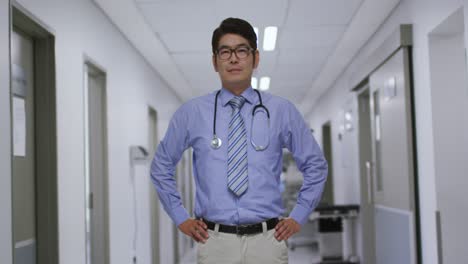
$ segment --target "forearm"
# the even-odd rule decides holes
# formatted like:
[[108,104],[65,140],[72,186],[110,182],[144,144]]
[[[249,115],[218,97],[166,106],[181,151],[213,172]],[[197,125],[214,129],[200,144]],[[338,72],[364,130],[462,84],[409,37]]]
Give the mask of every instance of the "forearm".
[[309,216],[318,204],[320,201],[323,190],[326,180],[328,169],[326,161],[324,159],[314,167],[309,169],[303,173],[304,175],[304,181],[302,186],[299,192],[296,206],[293,209],[290,214],[291,219],[292,218],[302,225],[307,222]]
[[151,165],[151,178],[163,207],[166,212],[177,226],[178,226],[190,217],[187,211],[184,207],[179,193],[177,187],[174,175],[175,175],[175,168],[177,163],[172,160],[167,153],[165,144],[162,141],[157,150]]

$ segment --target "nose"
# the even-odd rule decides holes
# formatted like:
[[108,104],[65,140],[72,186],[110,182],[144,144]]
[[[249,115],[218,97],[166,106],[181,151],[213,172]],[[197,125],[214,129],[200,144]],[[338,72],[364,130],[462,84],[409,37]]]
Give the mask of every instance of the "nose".
[[229,59],[231,64],[233,64],[238,63],[239,58],[238,60],[237,56],[235,52],[232,52],[230,59]]

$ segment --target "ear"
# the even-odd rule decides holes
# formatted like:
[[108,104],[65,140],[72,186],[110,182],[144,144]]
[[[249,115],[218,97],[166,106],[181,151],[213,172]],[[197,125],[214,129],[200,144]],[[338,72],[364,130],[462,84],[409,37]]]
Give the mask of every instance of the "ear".
[[212,57],[212,61],[215,72],[218,72],[218,67],[216,59],[216,57],[213,53]]
[[254,62],[253,69],[256,69],[258,67],[260,58],[260,55],[258,50],[257,49],[254,53]]

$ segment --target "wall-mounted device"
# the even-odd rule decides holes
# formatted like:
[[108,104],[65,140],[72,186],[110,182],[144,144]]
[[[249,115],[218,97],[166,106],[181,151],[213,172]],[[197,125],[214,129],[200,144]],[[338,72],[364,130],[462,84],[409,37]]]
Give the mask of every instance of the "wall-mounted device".
[[145,165],[148,160],[149,153],[144,146],[134,145],[129,147],[130,159],[130,175],[132,187],[133,199],[134,228],[133,237],[133,241],[132,258],[133,264],[137,264],[137,248],[138,230],[137,203],[138,205],[136,192],[135,165]]
[[133,164],[133,162],[143,161],[147,161],[149,154],[145,147],[141,146],[136,146],[135,144],[134,146],[130,146],[130,160]]

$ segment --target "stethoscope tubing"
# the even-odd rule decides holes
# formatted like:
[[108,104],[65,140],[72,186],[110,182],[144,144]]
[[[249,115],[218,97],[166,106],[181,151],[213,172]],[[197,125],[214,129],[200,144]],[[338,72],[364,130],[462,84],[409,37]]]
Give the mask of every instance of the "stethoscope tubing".
[[[222,142],[220,138],[217,137],[216,132],[217,109],[218,97],[221,91],[222,90],[218,90],[216,93],[215,98],[214,112],[213,131],[213,138],[211,142],[211,146],[215,149],[217,149],[221,146]],[[252,113],[252,127],[253,125],[253,120],[255,113],[256,112],[258,108],[260,108],[264,109],[267,115],[268,121],[268,128],[270,124],[270,115],[269,111],[263,104],[261,95],[259,91],[254,89],[254,90],[257,94],[259,99],[259,104],[258,104],[253,108]],[[264,146],[257,146],[253,141],[251,137],[251,143],[257,151],[265,150],[268,145]]]

